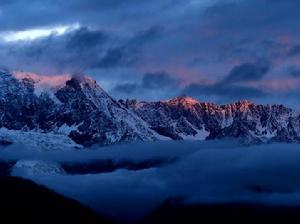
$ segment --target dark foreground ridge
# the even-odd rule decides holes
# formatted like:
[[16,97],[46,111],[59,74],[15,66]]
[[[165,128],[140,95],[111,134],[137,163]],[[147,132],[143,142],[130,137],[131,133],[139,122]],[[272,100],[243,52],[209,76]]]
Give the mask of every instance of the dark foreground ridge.
[[[0,198],[1,220],[5,220],[8,223],[15,223],[19,222],[35,224],[36,223],[73,223],[96,224],[104,224],[113,223],[106,218],[94,213],[88,208],[73,200],[69,199],[31,181],[15,177],[0,177]],[[194,224],[200,223],[205,224],[223,223],[238,224],[269,223],[280,223],[284,224],[295,223],[300,223],[300,207],[290,207],[268,206],[253,204],[185,204],[178,200],[168,200],[160,206],[138,223],[143,224],[187,223]],[[129,223],[125,219],[124,223]],[[122,220],[118,222],[123,223]]]
[[15,177],[0,177],[0,197],[1,223],[29,223],[33,224],[48,223],[71,223],[94,224],[104,224],[113,223],[101,217],[93,212],[88,208],[82,205],[75,200],[69,199],[50,190],[42,186],[37,185],[31,181]]

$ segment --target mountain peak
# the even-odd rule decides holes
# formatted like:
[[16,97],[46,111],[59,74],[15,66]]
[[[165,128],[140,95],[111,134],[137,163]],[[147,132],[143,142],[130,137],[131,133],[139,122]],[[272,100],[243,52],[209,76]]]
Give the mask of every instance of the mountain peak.
[[241,100],[236,103],[234,104],[236,105],[242,109],[246,109],[250,107],[251,106],[255,105],[254,102],[247,100]]
[[201,103],[198,100],[192,97],[188,96],[180,96],[178,97],[177,97],[167,101],[167,103],[174,105],[187,105],[185,106],[191,105],[195,105]]
[[88,87],[92,89],[100,88],[100,87],[95,80],[88,76],[84,75],[73,75],[70,80],[66,81],[66,85],[69,86],[70,86],[76,89],[85,89],[83,88]]
[[76,80],[81,83],[93,85],[96,85],[97,84],[96,80],[95,80],[88,76],[86,75],[76,74],[72,76],[72,79]]
[[237,102],[238,104],[247,105],[252,105],[255,103],[249,100],[241,100]]

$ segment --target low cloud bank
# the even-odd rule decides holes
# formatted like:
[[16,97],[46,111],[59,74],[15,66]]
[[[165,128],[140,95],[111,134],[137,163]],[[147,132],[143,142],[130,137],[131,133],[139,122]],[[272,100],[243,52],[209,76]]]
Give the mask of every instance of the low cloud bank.
[[25,176],[31,179],[69,197],[76,199],[98,211],[116,217],[127,220],[134,220],[143,216],[159,205],[165,200],[171,197],[183,197],[185,203],[209,203],[232,202],[259,203],[270,205],[300,206],[300,152],[299,145],[293,144],[276,144],[242,147],[232,142],[164,142],[124,145],[101,148],[97,150],[77,152],[35,153],[30,152],[17,153],[18,150],[12,150],[9,154],[7,149],[0,151],[0,158],[7,159],[18,158],[46,160],[60,163],[65,161],[74,162],[79,162],[102,158],[110,158],[140,161],[147,159],[163,157],[178,157],[177,161],[165,166],[136,171],[131,171],[123,169],[108,173],[77,175],[37,175]]

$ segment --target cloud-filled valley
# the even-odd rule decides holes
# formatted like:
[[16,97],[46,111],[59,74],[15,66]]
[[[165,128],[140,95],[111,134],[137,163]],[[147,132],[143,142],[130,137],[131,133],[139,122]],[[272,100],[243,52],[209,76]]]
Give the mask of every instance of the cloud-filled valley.
[[[209,141],[207,142],[162,142],[138,144],[128,144],[94,149],[90,151],[56,152],[37,152],[12,146],[1,150],[0,156],[2,161],[16,161],[20,159],[30,161],[42,161],[46,163],[64,164],[65,162],[77,164],[110,159],[117,161],[145,161],[160,158],[177,158],[161,165],[139,170],[127,170],[126,166],[111,172],[94,173],[79,175],[72,175],[64,173],[56,174],[37,172],[20,172],[22,168],[13,168],[13,174],[31,179],[69,197],[76,199],[97,211],[120,219],[135,220],[145,215],[169,198],[184,198],[184,203],[192,204],[197,203],[222,203],[237,202],[284,206],[299,206],[300,184],[298,179],[300,168],[298,161],[300,154],[297,144],[272,144],[246,147],[230,141]],[[35,168],[25,166],[22,171]]]

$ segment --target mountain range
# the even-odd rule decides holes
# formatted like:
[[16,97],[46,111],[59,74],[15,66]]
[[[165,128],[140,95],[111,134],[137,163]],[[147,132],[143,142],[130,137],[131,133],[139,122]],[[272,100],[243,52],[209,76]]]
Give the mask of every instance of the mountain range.
[[217,105],[213,103],[201,102],[191,97],[181,96],[170,100],[153,102],[149,102],[133,100],[116,100],[110,96],[91,77],[80,75],[70,76],[61,82],[46,88],[40,86],[43,82],[42,77],[30,75],[30,73],[16,73],[5,70],[0,70],[0,140],[1,144],[24,143],[28,145],[35,145],[46,150],[79,148],[96,144],[105,145],[127,142],[165,140],[204,140],[234,138],[245,144],[254,144],[274,142],[291,142],[300,143],[300,113],[282,105],[258,105],[246,100],[224,105]]

